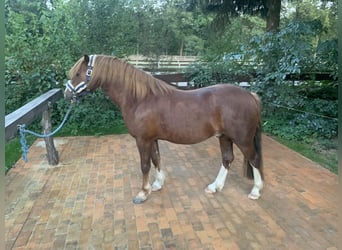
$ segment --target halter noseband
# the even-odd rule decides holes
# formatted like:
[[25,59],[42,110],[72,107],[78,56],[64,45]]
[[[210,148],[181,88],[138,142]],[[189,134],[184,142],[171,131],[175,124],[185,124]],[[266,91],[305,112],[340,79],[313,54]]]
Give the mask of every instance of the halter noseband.
[[86,74],[86,81],[84,82],[85,81],[80,82],[77,86],[74,87],[71,82],[71,80],[68,80],[66,84],[66,89],[70,91],[72,94],[72,99],[77,99],[82,96],[85,95],[91,91],[87,90],[85,91],[83,90],[87,89],[87,85],[90,80],[95,61],[96,55],[90,55],[89,57],[88,68]]

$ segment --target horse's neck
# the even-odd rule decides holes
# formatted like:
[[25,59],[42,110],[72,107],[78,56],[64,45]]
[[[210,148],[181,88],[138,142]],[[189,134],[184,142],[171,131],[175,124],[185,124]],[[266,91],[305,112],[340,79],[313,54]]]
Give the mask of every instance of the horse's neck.
[[113,82],[102,85],[102,88],[105,93],[120,109],[122,113],[125,113],[130,112],[131,109],[134,109],[135,103],[132,96],[126,91],[124,91],[124,85],[122,84],[115,84],[115,80]]

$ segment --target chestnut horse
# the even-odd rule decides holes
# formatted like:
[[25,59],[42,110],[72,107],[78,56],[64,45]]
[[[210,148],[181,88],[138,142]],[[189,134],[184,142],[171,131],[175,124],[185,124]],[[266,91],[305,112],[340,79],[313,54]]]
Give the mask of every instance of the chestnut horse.
[[[129,133],[135,138],[139,152],[143,177],[142,189],[133,200],[134,203],[141,203],[145,201],[150,193],[161,189],[164,183],[165,177],[160,167],[160,157],[158,145],[158,140],[166,140],[173,143],[184,144],[195,144],[214,136],[218,136],[222,157],[222,165],[215,180],[205,188],[205,192],[212,193],[222,190],[231,164],[234,158],[233,151],[233,142],[240,149],[244,156],[244,175],[250,179],[254,178],[254,185],[248,197],[252,199],[258,199],[263,185],[263,173],[261,147],[261,121],[260,102],[257,96],[237,86],[228,84],[220,84],[193,90],[181,90],[156,78],[145,72],[115,57],[102,55],[92,55],[80,58],[70,70],[70,80],[66,83],[65,98],[70,99],[76,99],[80,96],[97,88],[101,88],[120,109]],[[152,186],[149,182],[149,175],[151,164],[151,159],[156,169],[155,179]]]

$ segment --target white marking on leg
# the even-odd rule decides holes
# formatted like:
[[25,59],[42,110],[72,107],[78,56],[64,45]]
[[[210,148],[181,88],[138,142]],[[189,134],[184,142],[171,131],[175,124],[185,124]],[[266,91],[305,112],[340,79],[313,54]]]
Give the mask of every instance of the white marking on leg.
[[157,191],[162,189],[165,179],[165,176],[162,170],[158,171],[158,169],[156,169],[155,178],[155,179],[152,185],[152,191]]
[[217,176],[214,182],[210,184],[209,184],[205,190],[205,192],[210,193],[215,193],[216,191],[220,191],[223,189],[228,172],[228,171],[222,164],[221,167]]
[[249,195],[248,194],[248,198],[255,200],[259,198],[260,196],[260,192],[263,187],[263,182],[261,177],[260,172],[258,169],[253,166],[252,165],[253,169],[254,181],[254,185]]
[[137,200],[139,204],[140,203],[146,200],[147,200],[148,196],[151,192],[151,187],[150,183],[146,183],[148,184],[144,187],[144,190],[141,190],[137,195],[135,198],[136,202]]

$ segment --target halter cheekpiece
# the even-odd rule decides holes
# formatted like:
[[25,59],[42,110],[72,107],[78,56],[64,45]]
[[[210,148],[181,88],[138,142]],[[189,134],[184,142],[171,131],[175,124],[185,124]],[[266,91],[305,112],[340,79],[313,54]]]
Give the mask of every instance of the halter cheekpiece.
[[[74,87],[71,82],[71,80],[68,80],[66,84],[66,88],[73,94],[73,98],[71,99],[78,99],[78,97],[80,97],[90,92],[87,90],[87,83],[90,81],[94,65],[95,61],[96,55],[90,55],[89,57],[88,68],[86,72],[86,81],[84,82],[85,81],[80,82],[77,86]],[[84,91],[85,90],[87,91]]]

